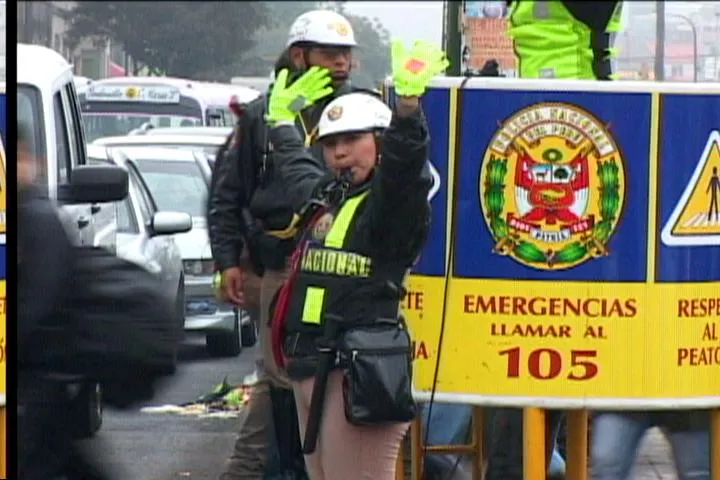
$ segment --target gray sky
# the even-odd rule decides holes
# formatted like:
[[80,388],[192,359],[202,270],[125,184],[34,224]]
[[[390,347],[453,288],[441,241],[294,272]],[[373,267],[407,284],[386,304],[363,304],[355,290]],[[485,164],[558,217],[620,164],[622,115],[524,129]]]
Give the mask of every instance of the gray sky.
[[442,40],[442,23],[443,1],[416,2],[396,1],[349,1],[345,4],[347,9],[353,13],[370,17],[377,17],[384,26],[390,31],[391,35],[401,37],[410,40],[420,39],[439,44]]
[[[348,1],[345,6],[354,13],[370,17],[378,17],[383,25],[390,31],[391,35],[403,37],[409,40],[418,38],[438,43],[442,41],[442,1],[413,2],[399,1]],[[677,13],[687,15],[691,15],[699,10],[703,6],[718,5],[718,2],[700,1],[667,1],[665,11],[669,14]],[[641,3],[651,4],[655,2],[626,2],[625,15],[642,10]],[[672,18],[668,18],[668,23],[673,23]]]

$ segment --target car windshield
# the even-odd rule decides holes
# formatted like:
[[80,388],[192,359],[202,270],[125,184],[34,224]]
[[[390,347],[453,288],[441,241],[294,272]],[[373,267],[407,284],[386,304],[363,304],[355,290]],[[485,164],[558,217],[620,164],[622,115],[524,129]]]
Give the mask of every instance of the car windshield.
[[147,159],[136,159],[136,163],[160,211],[173,211],[187,213],[193,217],[205,217],[206,201],[208,191],[208,186],[202,171],[195,161],[182,161]]
[[125,135],[138,128],[146,124],[152,125],[154,127],[174,127],[203,126],[202,118],[196,117],[177,115],[161,115],[137,113],[93,113],[83,112],[84,127],[87,138],[90,142],[98,138],[110,136],[118,136]]

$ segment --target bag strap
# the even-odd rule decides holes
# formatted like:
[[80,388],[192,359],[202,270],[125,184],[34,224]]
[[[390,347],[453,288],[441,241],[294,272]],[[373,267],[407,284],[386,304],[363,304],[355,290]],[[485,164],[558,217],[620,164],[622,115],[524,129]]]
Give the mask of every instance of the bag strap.
[[288,276],[279,290],[275,307],[271,317],[271,343],[272,353],[277,366],[284,367],[285,363],[285,359],[283,348],[284,327],[287,311],[292,293],[292,287],[299,273],[300,268],[303,256],[308,244],[308,233],[313,226],[323,214],[327,212],[329,207],[325,206],[320,208],[312,215],[307,228],[291,255]]

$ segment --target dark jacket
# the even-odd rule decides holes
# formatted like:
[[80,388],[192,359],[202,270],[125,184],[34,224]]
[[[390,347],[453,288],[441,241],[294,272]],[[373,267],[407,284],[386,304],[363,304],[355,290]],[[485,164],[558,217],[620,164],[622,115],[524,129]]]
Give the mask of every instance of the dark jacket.
[[[411,267],[419,254],[428,232],[430,209],[427,197],[433,183],[428,164],[429,136],[424,113],[420,110],[410,117],[402,118],[394,115],[390,127],[385,131],[382,141],[382,160],[371,180],[371,190],[360,218],[355,224],[352,234],[353,240],[350,248],[356,247],[358,252],[370,255],[373,259],[399,262]],[[270,138],[275,147],[276,162],[280,165],[283,180],[294,208],[299,211],[313,195],[326,176],[325,166],[319,166],[317,160],[303,145],[302,140],[295,130],[286,126],[280,126],[270,131]]]
[[61,354],[63,342],[56,338],[48,338],[48,328],[61,327],[61,320],[55,315],[66,296],[67,281],[71,274],[74,254],[72,245],[56,211],[50,200],[34,187],[30,187],[18,193],[18,253],[17,344],[19,369],[48,365],[56,355]]
[[[409,117],[394,117],[382,140],[382,161],[367,184],[355,187],[347,192],[347,198],[355,195],[354,190],[370,189],[368,195],[358,208],[348,230],[348,239],[343,249],[370,258],[373,265],[367,288],[348,289],[349,296],[341,295],[344,299],[341,305],[328,305],[326,312],[338,313],[347,321],[368,318],[387,293],[374,287],[374,283],[385,284],[384,272],[404,272],[412,267],[422,250],[429,230],[430,209],[428,199],[432,179],[428,165],[429,137],[426,122],[421,110]],[[287,126],[279,126],[271,131],[270,136],[275,148],[276,159],[294,207],[298,210],[318,193],[318,188],[327,184],[325,170],[317,166],[315,158],[305,147],[296,130]],[[314,337],[301,337],[298,342],[286,337],[286,345],[294,344],[293,351],[284,350],[295,360],[288,365],[288,373],[295,378],[303,378],[314,374],[315,360]],[[343,198],[334,198],[341,205]]]
[[[269,153],[263,170],[263,155],[266,150],[268,129],[264,120],[268,98],[266,93],[249,104],[238,124],[240,129],[238,141],[228,152],[221,164],[216,163],[214,187],[211,191],[208,218],[209,233],[213,255],[221,270],[237,265],[244,245],[253,234],[248,231],[247,216],[243,216],[243,208],[250,212],[260,231],[283,229],[291,222],[294,212],[287,199],[283,183],[275,174],[273,155]],[[269,268],[282,268],[293,246],[292,242],[277,242],[263,238],[261,242],[250,242],[250,251],[255,263],[269,264]],[[356,91],[366,91],[346,84],[333,95],[302,113],[309,134],[317,124],[323,109],[333,99],[340,95]],[[320,145],[314,143],[312,150],[315,166],[323,171],[325,165]],[[305,133],[298,119],[297,130],[301,136]]]

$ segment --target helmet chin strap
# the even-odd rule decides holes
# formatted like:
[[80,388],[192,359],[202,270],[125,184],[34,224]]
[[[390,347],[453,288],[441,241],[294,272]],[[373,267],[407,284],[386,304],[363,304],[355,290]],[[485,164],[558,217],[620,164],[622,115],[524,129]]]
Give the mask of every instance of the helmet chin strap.
[[381,163],[382,155],[382,140],[381,136],[382,136],[381,132],[377,131],[376,130],[374,137],[375,144],[376,150],[376,166],[380,164]]

